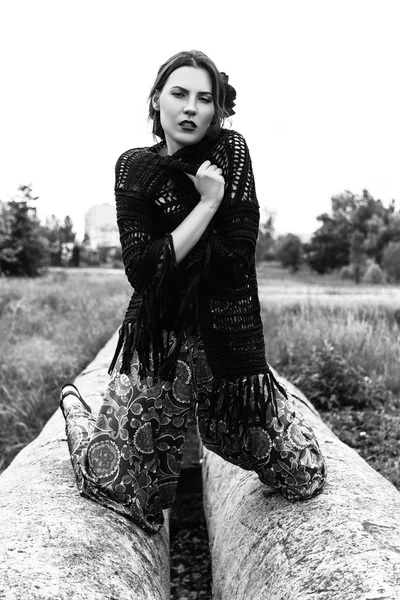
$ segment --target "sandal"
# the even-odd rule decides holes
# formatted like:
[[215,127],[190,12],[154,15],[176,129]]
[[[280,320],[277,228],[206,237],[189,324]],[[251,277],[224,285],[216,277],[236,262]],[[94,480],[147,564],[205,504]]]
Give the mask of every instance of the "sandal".
[[[66,418],[63,405],[63,401],[68,395],[72,395],[78,398],[84,407],[88,412],[92,413],[90,406],[87,404],[74,384],[68,383],[63,385],[61,389],[60,396],[60,408],[63,414],[64,418]],[[74,388],[67,391],[63,391],[67,388]]]

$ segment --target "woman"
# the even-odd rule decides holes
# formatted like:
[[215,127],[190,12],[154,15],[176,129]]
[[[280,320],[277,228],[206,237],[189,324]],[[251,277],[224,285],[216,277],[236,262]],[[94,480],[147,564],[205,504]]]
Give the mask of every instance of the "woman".
[[189,411],[195,409],[200,435],[205,446],[236,465],[256,472],[263,483],[271,486],[290,501],[308,499],[321,492],[326,478],[326,464],[311,428],[305,424],[293,397],[274,377],[266,361],[254,258],[259,222],[259,212],[249,152],[244,138],[237,132],[221,128],[224,119],[232,114],[236,92],[210,59],[199,51],[177,53],[161,66],[149,97],[149,111],[154,134],[162,140],[151,147],[128,150],[117,160],[115,189],[118,224],[126,275],[134,290],[121,328],[118,345],[110,369],[111,378],[97,419],[73,385],[64,386],[61,398],[71,457],[80,493],[131,518],[146,531],[156,533],[163,524],[162,510],[171,506],[176,494]]

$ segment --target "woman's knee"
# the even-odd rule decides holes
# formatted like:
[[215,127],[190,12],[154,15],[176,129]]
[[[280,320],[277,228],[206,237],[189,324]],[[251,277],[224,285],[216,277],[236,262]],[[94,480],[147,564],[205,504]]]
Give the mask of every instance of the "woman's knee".
[[285,458],[281,457],[258,470],[258,474],[260,479],[264,484],[272,486],[283,496],[289,501],[294,502],[309,499],[321,493],[325,485],[327,477],[327,466],[326,461],[319,448],[318,444],[315,440],[311,447],[304,449],[302,453],[295,457],[289,455]]

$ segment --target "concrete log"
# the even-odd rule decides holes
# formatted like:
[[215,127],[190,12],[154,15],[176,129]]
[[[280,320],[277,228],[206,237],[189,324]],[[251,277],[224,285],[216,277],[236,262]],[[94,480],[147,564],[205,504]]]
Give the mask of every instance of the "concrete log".
[[[70,461],[62,414],[59,409],[46,425],[38,438],[21,451],[8,468],[0,475],[0,600],[165,600],[170,598],[169,545],[168,518],[160,533],[150,536],[128,519],[79,495]],[[98,410],[109,378],[107,371],[116,343],[115,335],[94,360],[82,373],[75,382],[94,411]]]
[[291,504],[271,488],[261,484],[256,475],[232,466],[208,450],[204,450],[203,465],[204,501],[212,558],[214,600],[357,600],[400,599],[400,494],[393,485],[368,465],[357,452],[341,442],[322,421],[315,410],[301,392],[284,379],[280,378],[299,399],[298,407],[313,428],[327,461],[328,477],[322,494],[310,500]]

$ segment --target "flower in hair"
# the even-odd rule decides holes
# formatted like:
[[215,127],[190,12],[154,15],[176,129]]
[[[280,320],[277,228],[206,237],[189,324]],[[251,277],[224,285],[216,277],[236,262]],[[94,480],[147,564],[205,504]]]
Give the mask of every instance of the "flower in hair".
[[224,84],[225,90],[225,98],[224,109],[228,116],[232,116],[236,112],[232,109],[235,105],[236,95],[236,91],[234,87],[228,83],[229,77],[225,72],[221,72],[220,74],[222,78]]

